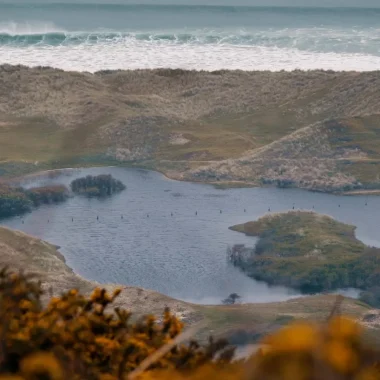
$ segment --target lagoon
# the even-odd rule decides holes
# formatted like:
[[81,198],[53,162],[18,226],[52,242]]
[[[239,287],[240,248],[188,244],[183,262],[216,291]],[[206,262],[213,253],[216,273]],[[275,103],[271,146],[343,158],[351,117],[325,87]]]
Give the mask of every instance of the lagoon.
[[[282,287],[271,287],[248,277],[227,263],[226,254],[227,247],[236,244],[254,245],[256,239],[227,229],[231,226],[260,218],[268,212],[281,212],[294,209],[312,210],[329,215],[340,221],[357,226],[357,237],[367,244],[380,247],[380,197],[352,196],[339,196],[309,192],[297,189],[253,188],[220,190],[209,185],[171,180],[156,172],[130,168],[109,167],[61,171],[61,175],[52,178],[46,174],[27,179],[22,184],[27,187],[55,184],[69,185],[73,179],[87,175],[110,174],[128,186],[126,190],[110,198],[104,199],[90,199],[79,196],[72,197],[64,204],[43,206],[26,215],[3,220],[1,224],[36,236],[59,246],[68,264],[77,273],[86,278],[104,283],[118,283],[152,289],[181,300],[205,304],[218,304],[231,293],[235,292],[242,296],[243,302],[268,302],[285,300],[300,295],[295,291]],[[347,291],[351,295],[357,295],[356,291]]]

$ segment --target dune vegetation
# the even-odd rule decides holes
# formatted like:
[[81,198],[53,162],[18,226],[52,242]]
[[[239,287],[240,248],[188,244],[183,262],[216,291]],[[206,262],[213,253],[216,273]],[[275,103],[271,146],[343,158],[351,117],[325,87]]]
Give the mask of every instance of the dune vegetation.
[[103,175],[93,176],[89,175],[82,178],[78,178],[72,181],[70,186],[73,193],[87,196],[88,197],[101,197],[110,196],[126,189],[126,186],[120,181],[115,179],[110,175]]
[[318,292],[343,288],[351,288],[368,289],[377,285],[379,281],[380,267],[380,249],[368,247],[355,237],[355,227],[341,223],[327,216],[311,212],[290,211],[285,213],[267,215],[255,221],[231,227],[231,229],[259,238],[251,256],[237,257],[234,263],[245,271],[248,275],[271,284],[284,285],[296,288],[308,293]]
[[377,379],[380,375],[380,352],[374,341],[368,341],[361,326],[353,320],[338,316],[341,299],[337,301],[325,323],[298,322],[265,336],[260,341],[260,349],[246,360],[235,360],[234,355],[235,349],[224,339],[209,338],[208,343],[200,343],[193,337],[200,324],[182,333],[183,323],[166,309],[162,317],[158,318],[152,314],[133,321],[129,310],[114,307],[114,302],[123,290],[119,287],[109,294],[105,289],[97,288],[86,298],[76,289],[72,289],[48,300],[45,307],[41,301],[42,287],[27,275],[1,270],[0,275],[0,316],[2,323],[0,338],[2,345],[0,368],[0,379],[22,379],[26,380],[43,379],[97,379],[101,380],[140,379],[208,379],[212,378],[265,380],[330,379]]
[[70,72],[48,68],[32,68],[4,65],[0,69],[0,177],[10,177],[41,170],[76,166],[131,165],[158,170],[173,178],[206,182],[228,186],[267,186],[296,187],[333,192],[371,191],[380,189],[379,170],[380,154],[379,134],[380,72],[335,72],[331,71],[255,72],[231,71],[202,72],[164,69],[125,71],[104,71],[93,74]]
[[26,189],[19,187],[15,187],[3,184],[0,184],[0,219],[17,215],[21,215],[32,210],[33,207],[37,207],[43,204],[59,203],[65,201],[68,197],[69,193],[67,188],[62,185],[55,185]]

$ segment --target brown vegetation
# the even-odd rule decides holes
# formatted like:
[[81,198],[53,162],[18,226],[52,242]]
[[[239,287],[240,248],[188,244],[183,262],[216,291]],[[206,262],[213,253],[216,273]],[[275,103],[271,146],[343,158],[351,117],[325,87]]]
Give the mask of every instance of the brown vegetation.
[[68,72],[47,68],[31,68],[4,65],[0,67],[0,175],[13,175],[50,168],[117,163],[132,164],[160,170],[173,178],[221,183],[239,184],[293,186],[326,191],[344,191],[379,187],[377,172],[380,158],[378,128],[380,124],[378,105],[380,101],[380,74],[376,72],[362,73],[322,71],[265,72],[222,71],[213,73],[177,70],[106,71],[94,74]]

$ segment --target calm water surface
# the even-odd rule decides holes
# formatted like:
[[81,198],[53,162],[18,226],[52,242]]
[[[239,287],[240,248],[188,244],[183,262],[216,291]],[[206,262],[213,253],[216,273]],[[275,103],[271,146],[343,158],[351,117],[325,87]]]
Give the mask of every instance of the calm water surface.
[[296,209],[310,209],[314,206],[317,212],[328,214],[343,222],[357,225],[357,237],[369,245],[380,246],[380,197],[344,197],[315,193],[294,189],[240,189],[218,190],[208,185],[181,182],[170,180],[158,173],[136,169],[116,168],[94,168],[76,170],[54,179],[41,177],[24,184],[29,187],[43,184],[62,183],[68,185],[75,178],[86,175],[110,174],[127,184],[127,190],[109,199],[102,200],[72,197],[65,204],[44,206],[23,217],[24,225],[19,217],[4,220],[2,224],[39,237],[60,246],[69,266],[86,278],[106,283],[120,283],[152,289],[176,298],[199,303],[218,303],[232,292],[240,294],[245,302],[263,302],[284,300],[299,295],[293,291],[282,287],[269,287],[265,284],[251,279],[226,263],[226,250],[229,245],[242,243],[253,247],[256,239],[227,229],[230,226],[259,218],[267,213],[269,206],[273,213],[292,209],[294,203]]

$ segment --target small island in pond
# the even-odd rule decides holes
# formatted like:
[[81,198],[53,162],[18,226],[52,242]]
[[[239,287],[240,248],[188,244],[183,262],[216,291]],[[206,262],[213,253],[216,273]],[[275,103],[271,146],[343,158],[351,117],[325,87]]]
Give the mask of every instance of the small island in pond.
[[115,179],[110,175],[102,175],[94,176],[88,175],[88,176],[76,179],[71,182],[71,189],[73,193],[84,195],[90,197],[101,197],[110,196],[114,194],[122,191],[126,189],[126,186],[120,181]]
[[239,247],[231,252],[230,259],[233,264],[241,269],[248,275],[258,280],[262,280],[273,285],[282,285],[298,289],[305,293],[310,293],[333,290],[340,288],[356,288],[367,291],[361,294],[368,298],[372,298],[371,304],[378,303],[374,300],[380,292],[380,249],[367,246],[355,237],[355,227],[339,222],[328,216],[310,212],[288,212],[264,216],[256,221],[230,227],[231,230],[245,233],[246,235],[259,237],[255,248],[248,250],[244,247]]
[[43,204],[63,203],[69,196],[69,192],[68,188],[62,185],[56,185],[26,189],[19,187],[15,187],[8,185],[0,185],[0,219],[17,215],[21,215],[32,210],[35,207],[37,207]]

